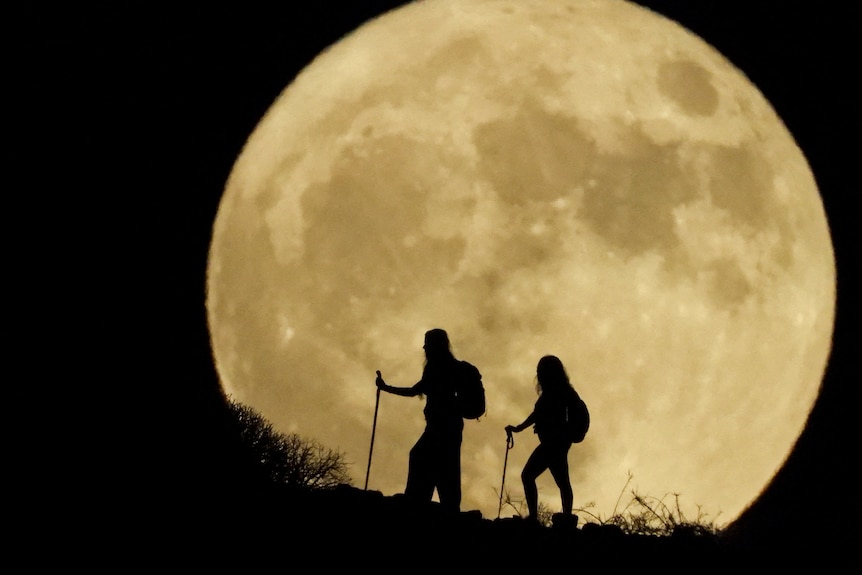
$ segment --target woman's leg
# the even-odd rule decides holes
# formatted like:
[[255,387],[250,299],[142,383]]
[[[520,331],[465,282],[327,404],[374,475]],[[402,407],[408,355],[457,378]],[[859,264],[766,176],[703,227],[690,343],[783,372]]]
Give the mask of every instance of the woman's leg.
[[559,489],[561,497],[562,507],[562,512],[566,515],[571,515],[573,506],[573,493],[570,478],[567,456],[570,446],[568,443],[566,445],[555,448],[550,456],[550,462],[549,469],[555,482]]
[[541,442],[535,449],[529,457],[522,471],[521,476],[522,481],[529,513],[531,519],[538,519],[538,496],[536,480],[548,467],[547,449]]
[[432,500],[434,488],[432,459],[434,454],[434,447],[432,438],[426,429],[409,452],[408,475],[404,495],[412,500],[425,502]]
[[447,510],[456,512],[460,511],[461,495],[461,474],[460,463],[462,435],[458,428],[441,432],[436,473],[437,481],[435,482],[441,506]]

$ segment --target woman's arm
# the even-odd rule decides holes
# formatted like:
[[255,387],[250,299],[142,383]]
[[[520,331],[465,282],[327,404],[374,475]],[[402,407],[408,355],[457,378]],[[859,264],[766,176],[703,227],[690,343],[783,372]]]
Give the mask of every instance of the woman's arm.
[[418,383],[411,387],[397,387],[386,384],[381,375],[381,371],[377,371],[377,377],[375,383],[380,390],[396,395],[407,397],[413,397],[421,393],[418,388],[420,383]]
[[515,426],[509,425],[505,428],[507,433],[512,432],[520,432],[522,431],[534,423],[535,416],[533,411],[521,424]]

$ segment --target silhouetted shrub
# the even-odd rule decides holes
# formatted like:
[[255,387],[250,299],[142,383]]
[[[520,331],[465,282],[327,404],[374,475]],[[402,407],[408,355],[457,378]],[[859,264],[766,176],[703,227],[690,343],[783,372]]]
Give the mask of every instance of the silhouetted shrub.
[[350,479],[343,453],[329,449],[312,439],[304,438],[296,434],[284,434],[276,431],[270,422],[252,408],[231,400],[229,404],[229,408],[236,421],[238,438],[241,449],[247,457],[245,461],[267,480],[273,484],[294,488],[329,489],[343,485],[350,485]]

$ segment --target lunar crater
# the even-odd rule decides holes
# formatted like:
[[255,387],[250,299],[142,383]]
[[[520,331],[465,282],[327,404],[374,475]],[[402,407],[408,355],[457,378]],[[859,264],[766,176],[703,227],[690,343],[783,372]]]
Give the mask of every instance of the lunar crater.
[[672,61],[663,63],[659,66],[658,81],[658,86],[661,93],[673,100],[685,114],[696,116],[713,116],[719,108],[720,95],[712,84],[710,72],[695,62],[687,61]]

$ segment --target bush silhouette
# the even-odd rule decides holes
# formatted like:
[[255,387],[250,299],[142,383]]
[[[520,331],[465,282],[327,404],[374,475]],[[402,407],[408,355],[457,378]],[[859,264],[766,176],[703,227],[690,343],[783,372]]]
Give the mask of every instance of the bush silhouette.
[[240,449],[247,465],[262,479],[275,486],[284,486],[290,488],[330,489],[344,485],[351,485],[346,462],[342,453],[325,447],[315,440],[303,437],[297,434],[285,434],[277,432],[269,421],[249,406],[230,400],[228,404]]

